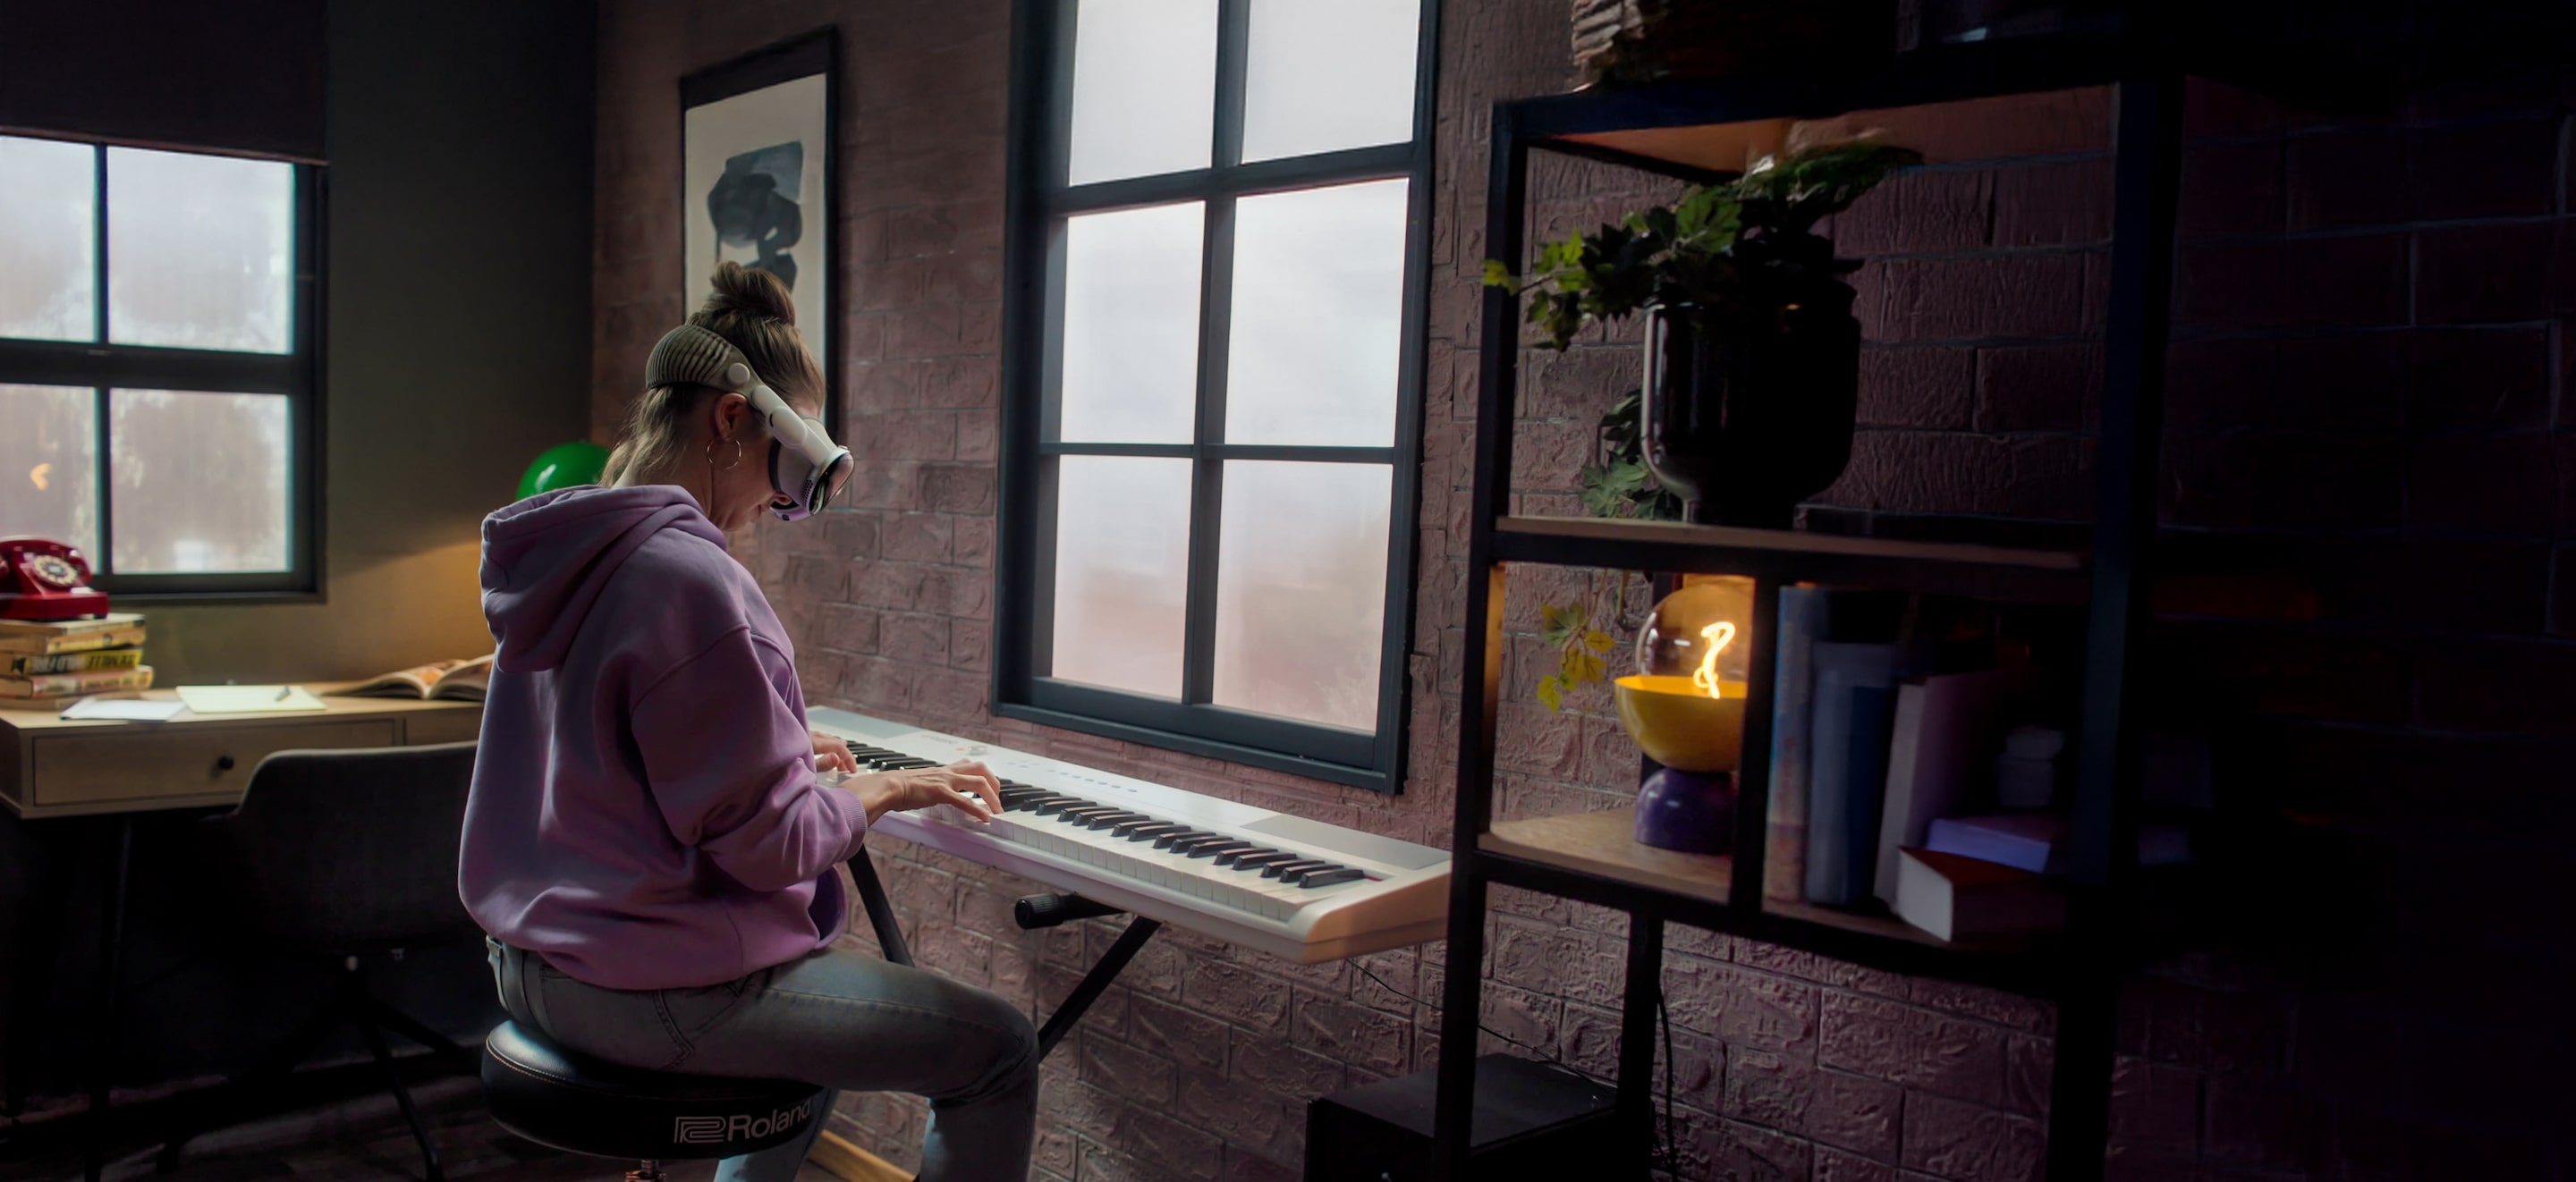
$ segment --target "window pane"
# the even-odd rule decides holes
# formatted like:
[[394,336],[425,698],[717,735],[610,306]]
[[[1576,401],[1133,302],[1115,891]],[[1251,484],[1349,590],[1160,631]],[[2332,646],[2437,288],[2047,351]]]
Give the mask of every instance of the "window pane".
[[96,151],[92,146],[0,136],[0,337],[92,341],[96,339],[94,280]]
[[1067,228],[1059,439],[1070,441],[1121,442],[1189,442],[1194,433],[1205,205],[1192,202],[1068,218]]
[[1243,159],[1253,161],[1412,140],[1420,12],[1420,0],[1253,0],[1250,15]]
[[114,148],[108,149],[108,253],[109,339],[114,343],[279,353],[290,351],[294,238],[293,168],[287,164],[177,153]]
[[95,458],[94,394],[90,388],[0,385],[0,422],[10,426],[0,433],[0,489],[0,536],[35,535],[79,548],[93,565],[98,564]]
[[1384,465],[1235,461],[1225,465],[1212,697],[1217,704],[1363,731],[1377,727],[1392,469]]
[[1192,463],[1185,459],[1065,456],[1058,465],[1052,677],[1172,698],[1181,694]]
[[1077,7],[1068,181],[1077,184],[1203,168],[1211,163],[1218,6],[1216,0],[1081,0]]
[[1409,180],[1398,179],[1245,198],[1238,204],[1226,420],[1226,439],[1234,443],[1384,446],[1393,444],[1400,343]]
[[288,400],[285,396],[117,389],[109,392],[114,568],[121,574],[281,571],[289,568],[288,473],[290,459]]

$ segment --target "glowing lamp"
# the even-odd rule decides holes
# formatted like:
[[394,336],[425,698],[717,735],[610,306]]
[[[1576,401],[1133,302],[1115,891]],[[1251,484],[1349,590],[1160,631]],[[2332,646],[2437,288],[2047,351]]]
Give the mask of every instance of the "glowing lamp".
[[1735,771],[1740,759],[1748,661],[1752,588],[1749,580],[1725,576],[1687,584],[1657,604],[1639,636],[1636,655],[1637,673],[1615,681],[1615,697],[1625,729],[1647,755],[1667,767],[1706,773]]
[[1614,694],[1623,725],[1642,751],[1664,767],[1644,784],[1638,803],[1634,838],[1642,843],[1668,849],[1708,853],[1722,852],[1731,846],[1734,797],[1733,775],[1740,763],[1749,661],[1753,582],[1736,576],[1694,579],[1657,604],[1640,634],[1636,654],[1638,673],[1617,679]]

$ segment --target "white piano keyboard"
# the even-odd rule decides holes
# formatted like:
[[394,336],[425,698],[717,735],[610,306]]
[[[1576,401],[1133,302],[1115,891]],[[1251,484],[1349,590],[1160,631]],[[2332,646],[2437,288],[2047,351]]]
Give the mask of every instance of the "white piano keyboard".
[[1140,915],[1300,962],[1326,961],[1433,940],[1443,935],[1449,862],[1448,852],[831,708],[808,712],[813,728],[849,743],[865,771],[981,760],[1003,781],[1005,811],[987,824],[947,807],[881,816],[872,831],[918,843]]

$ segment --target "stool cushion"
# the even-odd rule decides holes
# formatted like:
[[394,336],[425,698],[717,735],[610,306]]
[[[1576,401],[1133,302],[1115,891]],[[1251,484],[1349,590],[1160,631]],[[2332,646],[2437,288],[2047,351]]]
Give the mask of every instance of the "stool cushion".
[[727,1157],[765,1149],[794,1139],[824,1115],[820,1087],[806,1083],[663,1073],[613,1065],[567,1053],[531,1031],[505,1022],[487,1037],[481,1071],[487,1105],[498,1122],[518,1135],[557,1149],[607,1158],[668,1161]]

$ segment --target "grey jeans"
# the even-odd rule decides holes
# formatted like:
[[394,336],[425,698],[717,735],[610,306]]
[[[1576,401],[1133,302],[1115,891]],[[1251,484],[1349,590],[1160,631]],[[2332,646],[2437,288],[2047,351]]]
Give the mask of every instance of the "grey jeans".
[[[729,983],[698,988],[631,991],[606,989],[577,981],[533,954],[487,940],[503,1006],[514,1020],[541,1031],[567,1050],[635,1068],[709,1075],[793,1079],[840,1090],[908,1092],[932,1100],[918,1182],[1022,1182],[1029,1174],[1038,1087],[1036,1033],[1025,1015],[990,992],[847,949],[827,949]],[[717,1182],[791,1182],[825,1121],[818,1119],[806,1139],[722,1162]]]

